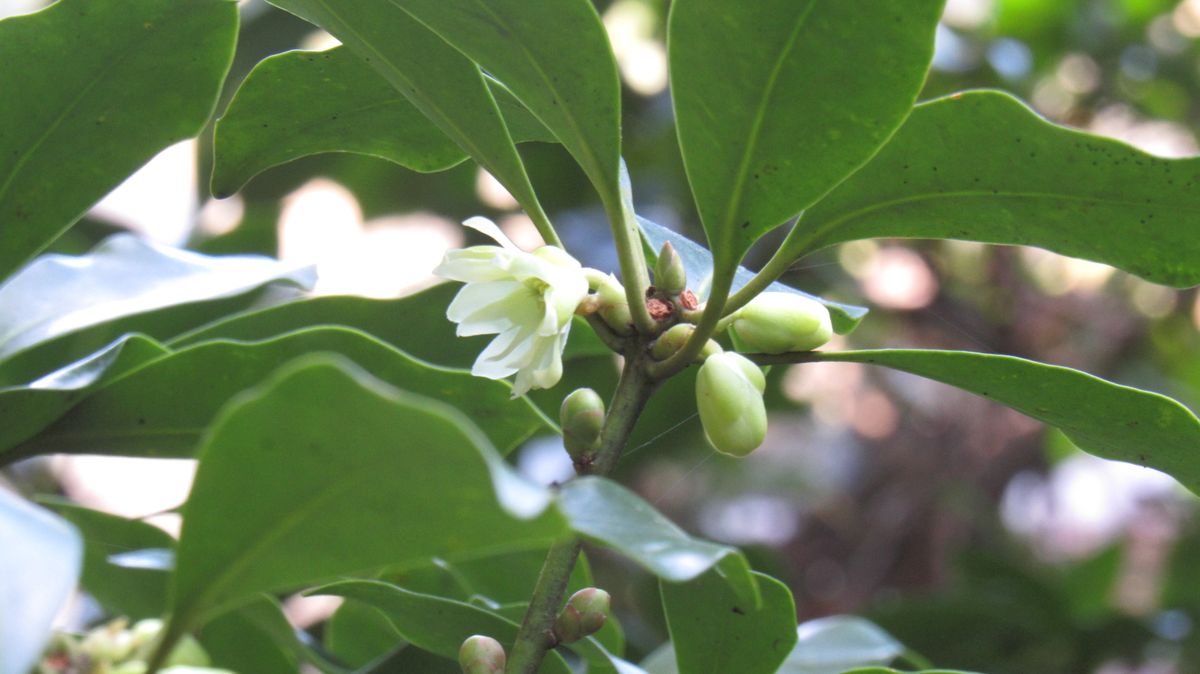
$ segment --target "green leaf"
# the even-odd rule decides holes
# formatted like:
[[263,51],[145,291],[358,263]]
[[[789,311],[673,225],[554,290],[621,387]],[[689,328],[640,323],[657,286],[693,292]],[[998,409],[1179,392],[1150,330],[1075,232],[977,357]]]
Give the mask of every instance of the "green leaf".
[[0,489],[0,540],[4,540],[5,552],[0,557],[0,674],[26,674],[36,662],[51,631],[52,622],[74,591],[79,577],[83,548],[82,539],[74,527],[61,518],[24,500],[7,490]]
[[905,647],[880,627],[865,619],[854,616],[830,616],[802,623],[797,629],[797,642],[779,670],[778,674],[839,674],[848,669],[870,665],[882,665],[890,663],[905,652]]
[[[712,288],[713,274],[713,257],[710,251],[685,236],[639,216],[637,220],[644,237],[654,252],[649,257],[653,261],[665,242],[670,242],[680,256],[687,272],[689,286],[703,302],[707,298]],[[853,331],[867,314],[868,308],[840,303],[809,294],[776,281],[765,289],[770,292],[784,292],[796,294],[818,301],[829,310],[834,327],[838,334],[847,334]],[[735,272],[731,293],[737,291],[754,277],[754,273],[744,267],[738,266]]]
[[558,139],[575,158],[606,201],[619,199],[620,125],[620,87],[617,71],[605,30],[591,2],[584,0],[392,0],[392,4],[399,6],[440,35],[505,84]]
[[28,440],[59,418],[90,393],[121,375],[168,353],[167,349],[154,341],[138,335],[130,335],[85,359],[49,374],[27,385],[0,387],[0,452]]
[[[370,66],[341,46],[324,52],[294,51],[278,54],[261,61],[244,80],[215,130],[212,190],[219,197],[231,195],[262,170],[309,155],[330,152],[349,152],[381,158],[422,173],[447,169],[467,159],[467,154]],[[548,133],[503,86],[493,82],[492,89],[515,141],[546,139]]]
[[0,89],[10,103],[0,108],[0,217],[5,245],[0,248],[0,279],[4,278],[53,241],[123,179],[168,145],[196,135],[209,119],[233,55],[238,20],[237,3],[224,0],[60,0],[42,12],[0,20]]
[[[477,606],[439,597],[412,592],[391,584],[375,581],[351,580],[324,586],[313,590],[309,594],[327,594],[345,597],[370,604],[384,613],[401,636],[417,647],[450,659],[457,659],[459,649],[464,639],[477,634],[489,636],[504,644],[512,644],[517,637],[518,624]],[[554,651],[550,651],[538,671],[542,674],[570,674],[571,670],[566,661]]]
[[275,599],[263,597],[251,603],[213,619],[196,635],[212,661],[212,666],[236,672],[253,672],[257,674],[291,674],[301,670],[298,657],[279,643],[278,638],[290,638],[296,648],[300,648],[291,627]]
[[[270,283],[278,282],[309,288],[316,279],[313,267],[282,263],[262,256],[226,256],[212,257],[155,244],[126,233],[110,237],[85,256],[44,255],[0,286],[0,361],[40,346],[100,326],[118,324],[111,330],[126,330],[131,327],[124,319],[182,305],[239,296]],[[86,341],[94,351],[117,338],[121,333],[102,332],[87,335]],[[160,328],[185,323],[184,318],[159,315],[157,322]],[[15,373],[0,380],[6,383],[25,383],[11,380]],[[35,360],[54,363],[49,355]],[[84,356],[79,354],[58,366]],[[207,310],[197,312],[209,318]],[[73,352],[76,345],[64,345]],[[94,342],[103,335],[104,341]]]
[[1158,283],[1180,287],[1200,284],[1200,158],[1173,160],[1153,157],[1119,142],[1050,124],[1007,93],[979,91],[955,95],[919,105],[890,143],[866,166],[806,213],[784,246],[796,256],[844,241],[877,237],[944,238],[1036,246],[1062,254],[1106,263]]
[[882,146],[910,113],[932,56],[934,31],[941,13],[943,0],[841,0],[834,2],[787,0],[678,0],[672,4],[669,26],[670,73],[678,133],[685,167],[719,273],[730,272],[755,239],[805,209],[866,162]]
[[736,549],[690,537],[644,501],[615,482],[603,478],[585,477],[570,481],[561,487],[558,504],[576,532],[595,543],[611,548],[630,558],[661,579],[676,583],[689,581],[714,568],[743,603],[754,606],[760,601],[759,588],[744,556]]
[[269,0],[275,5],[323,28],[342,42],[346,48],[372,67],[443,132],[498,179],[536,222],[545,218],[503,118],[479,68],[467,58],[392,2],[372,0]]
[[866,363],[897,369],[962,388],[1005,405],[1042,422],[1059,428],[1079,448],[1101,457],[1147,466],[1170,474],[1190,490],[1200,494],[1200,420],[1182,404],[1159,394],[1115,384],[1079,371],[1008,356],[967,352],[924,350],[865,350],[861,351],[819,353],[813,360]]
[[773,674],[789,654],[796,639],[796,609],[791,593],[784,584],[766,575],[755,573],[762,596],[762,605],[758,608],[734,595],[727,582],[714,573],[708,573],[686,583],[660,583],[664,609],[680,674],[720,674],[731,672],[742,674]]
[[339,356],[314,355],[289,363],[267,382],[237,397],[214,423],[199,453],[199,466],[184,515],[174,574],[171,633],[177,634],[218,610],[242,603],[256,593],[290,588],[343,574],[440,557],[452,560],[487,550],[530,545],[564,535],[564,523],[555,513],[543,513],[551,501],[548,491],[519,479],[466,417],[441,402],[395,389]]
[[326,647],[342,661],[355,668],[361,668],[389,654],[403,644],[403,640],[379,610],[367,604],[353,600],[346,600],[326,623],[323,630]]
[[124,616],[134,620],[161,617],[166,608],[168,574],[159,569],[133,568],[113,564],[110,558],[114,555],[148,549],[172,549],[175,541],[164,531],[143,521],[127,519],[56,499],[44,499],[42,503],[73,524],[83,536],[84,550],[81,584],[112,615]]
[[972,674],[972,673],[959,670],[922,670],[918,671],[906,670],[899,670],[883,667],[869,667],[865,668],[858,668],[841,672],[839,674]]
[[455,405],[486,429],[487,437],[506,452],[537,431],[555,426],[526,399],[511,400],[511,387],[506,383],[479,379],[466,372],[425,364],[363,333],[340,327],[316,327],[256,343],[226,341],[208,342],[167,355],[95,392],[15,452],[19,457],[42,452],[106,454],[160,457],[193,457],[198,441],[227,399],[256,384],[289,361],[314,351],[341,354],[390,384]]
[[[374,299],[351,296],[308,297],[254,312],[246,312],[206,326],[170,341],[169,346],[177,348],[215,339],[260,340],[319,324],[341,325],[363,331],[421,360],[451,367],[469,368],[492,336],[456,337],[454,324],[445,318],[446,309],[462,285],[454,283],[444,283],[418,293],[397,299]],[[611,353],[582,318],[576,317],[563,360],[592,356],[605,356],[611,360]]]

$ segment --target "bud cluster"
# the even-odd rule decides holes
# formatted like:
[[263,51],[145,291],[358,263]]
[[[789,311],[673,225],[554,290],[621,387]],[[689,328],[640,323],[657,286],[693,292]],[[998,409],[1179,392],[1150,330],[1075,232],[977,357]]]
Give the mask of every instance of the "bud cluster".
[[[123,617],[100,626],[79,637],[62,633],[56,634],[35,670],[35,674],[72,674],[76,672],[106,672],[110,674],[146,674],[149,660],[163,627],[162,621],[155,619],[140,620],[131,627]],[[189,636],[184,636],[167,657],[161,670],[165,674],[181,674],[185,671],[189,674],[233,674],[227,670],[212,668],[208,654],[196,640]]]

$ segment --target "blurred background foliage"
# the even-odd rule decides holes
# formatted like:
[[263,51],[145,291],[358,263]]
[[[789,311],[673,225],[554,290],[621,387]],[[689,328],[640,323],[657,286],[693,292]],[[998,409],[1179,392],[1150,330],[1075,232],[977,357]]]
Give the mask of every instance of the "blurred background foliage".
[[[957,390],[895,372],[832,363],[775,368],[770,374],[771,429],[766,445],[746,461],[715,455],[703,440],[687,374],[665,388],[647,412],[618,476],[689,531],[745,547],[756,567],[790,584],[802,619],[838,613],[866,614],[937,665],[990,672],[1170,673],[1200,671],[1200,537],[1194,497],[1152,470],[1085,457],[1060,436],[1017,414]],[[1035,250],[957,242],[871,241],[826,250],[799,262],[784,280],[802,289],[873,308],[862,327],[836,347],[904,346],[965,349],[1026,356],[1169,394],[1195,409],[1200,407],[1200,301],[1195,290],[1174,292],[1099,265]],[[210,253],[254,252],[319,261],[319,292],[395,296],[425,286],[444,249],[467,240],[456,222],[480,213],[494,218],[525,247],[539,243],[534,228],[495,181],[468,162],[441,174],[419,175],[377,159],[341,154],[315,156],[268,170],[232,199],[213,201],[205,190],[211,159],[211,127],[199,140],[171,149],[132,179],[56,245],[60,251],[81,252],[115,229],[128,228]],[[949,0],[923,100],[968,88],[997,87],[1014,92],[1056,122],[1115,137],[1162,156],[1195,155],[1200,127],[1200,0]],[[674,135],[664,40],[667,0],[598,1],[624,79],[624,143],[640,214],[701,239]],[[534,143],[521,146],[534,184],[570,250],[591,267],[616,268],[603,213],[581,172],[560,146]],[[591,560],[600,585],[610,590],[634,659],[666,639],[655,581],[620,560],[597,552]],[[295,48],[325,49],[334,42],[308,24],[255,0],[244,3],[240,46],[220,112],[246,73],[264,56]],[[570,364],[566,382],[535,397],[551,410],[573,386],[612,387],[616,376],[612,358],[594,356]],[[519,467],[539,480],[562,480],[571,469],[555,438],[534,439],[518,456]],[[65,491],[103,508],[102,490],[80,467],[59,466]],[[752,250],[746,265],[761,265],[782,236],[781,231]],[[292,616],[320,631],[319,615],[294,609]],[[42,4],[23,0],[10,13]]]

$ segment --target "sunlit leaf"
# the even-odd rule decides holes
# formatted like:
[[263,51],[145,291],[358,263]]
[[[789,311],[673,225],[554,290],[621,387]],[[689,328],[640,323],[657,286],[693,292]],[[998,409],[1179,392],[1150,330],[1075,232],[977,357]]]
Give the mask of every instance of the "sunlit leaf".
[[890,143],[865,167],[806,213],[784,246],[796,256],[840,242],[875,237],[943,238],[1038,246],[1062,254],[1106,263],[1156,282],[1184,288],[1200,281],[1200,158],[1173,160],[1153,157],[1124,144],[1051,124],[1015,99],[1001,92],[979,91],[955,95],[919,105]]
[[4,243],[0,248],[0,280],[7,276],[53,241],[104,195],[166,146],[196,135],[207,122],[232,59],[238,20],[237,4],[224,0],[132,0],[100,2],[92,0],[60,0],[41,12],[0,20],[0,91],[9,103],[0,107],[0,214]]

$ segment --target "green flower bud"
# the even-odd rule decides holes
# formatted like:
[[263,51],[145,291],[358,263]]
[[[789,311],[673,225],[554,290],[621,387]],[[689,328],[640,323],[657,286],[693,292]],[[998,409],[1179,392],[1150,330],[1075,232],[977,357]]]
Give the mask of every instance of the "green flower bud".
[[206,651],[197,640],[190,636],[185,635],[178,642],[165,661],[164,666],[168,668],[173,667],[207,667],[211,665],[211,661]]
[[117,619],[92,630],[87,634],[79,645],[80,651],[94,661],[111,664],[122,661],[131,655],[135,646],[132,634],[126,630],[128,625],[126,619]]
[[[680,323],[673,326],[660,335],[651,348],[651,356],[657,360],[665,360],[682,348],[691,336],[695,329],[695,325]],[[703,348],[700,355],[701,361],[710,356],[723,350],[718,343],[710,339]]]
[[767,418],[762,393],[765,389],[765,376],[756,365],[741,355],[729,351],[708,357],[699,371],[696,383],[697,405],[705,434],[711,445],[719,452],[738,457],[747,455],[763,442],[767,428]]
[[506,654],[501,644],[493,638],[480,635],[474,635],[465,640],[460,648],[459,655],[459,662],[464,674],[503,674],[506,663]]
[[563,401],[560,411],[560,422],[563,432],[564,444],[569,455],[577,463],[585,460],[592,455],[597,448],[600,435],[605,419],[605,409],[603,401],[593,389],[581,388],[568,395]]
[[572,595],[555,621],[554,633],[560,643],[572,643],[597,632],[606,621],[611,602],[610,594],[597,588],[585,588]]
[[730,330],[738,342],[753,350],[771,354],[811,350],[828,342],[833,333],[829,311],[817,301],[793,293],[767,292],[757,296],[735,314]]
[[618,335],[629,335],[633,333],[633,321],[624,288],[611,274],[595,288],[600,302],[598,313],[607,325]]
[[682,260],[670,242],[665,242],[659,254],[655,270],[655,286],[668,296],[677,296],[686,289],[687,281],[686,271]]

